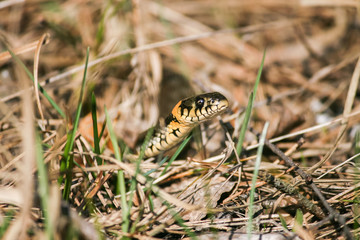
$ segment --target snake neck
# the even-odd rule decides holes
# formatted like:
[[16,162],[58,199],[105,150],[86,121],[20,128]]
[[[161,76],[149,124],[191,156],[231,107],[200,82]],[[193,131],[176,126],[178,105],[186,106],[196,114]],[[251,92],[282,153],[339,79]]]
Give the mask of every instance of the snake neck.
[[197,124],[193,125],[176,124],[172,123],[174,124],[169,124],[166,126],[157,130],[154,135],[150,140],[145,151],[145,157],[153,157],[165,151],[170,149],[175,146],[188,135]]

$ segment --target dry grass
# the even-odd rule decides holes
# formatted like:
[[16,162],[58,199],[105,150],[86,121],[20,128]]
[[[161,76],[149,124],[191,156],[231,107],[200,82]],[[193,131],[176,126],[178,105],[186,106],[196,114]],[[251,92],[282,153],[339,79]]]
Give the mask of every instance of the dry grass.
[[[358,82],[360,73],[359,14],[357,1],[299,1],[267,0],[245,1],[235,0],[159,1],[24,1],[9,0],[0,2],[0,207],[0,239],[70,239],[135,238],[144,239],[177,238],[222,239],[246,237],[249,217],[253,219],[252,234],[281,238],[298,236],[303,239],[348,239],[359,234],[359,137],[360,112]],[[162,158],[136,161],[127,156],[135,150],[141,134],[166,116],[180,99],[199,93],[219,90],[231,101],[231,109],[221,117],[196,129],[186,147],[180,151],[168,153],[168,160],[160,165]],[[233,153],[239,134],[243,113],[253,87],[265,47],[267,49],[264,67],[242,153],[238,158]],[[249,197],[260,133],[267,120],[269,125],[256,186],[254,204]],[[80,122],[71,148],[70,132],[77,129],[76,118],[88,45],[90,50]],[[97,133],[105,129],[101,139],[93,138],[92,93],[96,95]],[[115,133],[122,153],[117,154],[109,137]],[[48,101],[42,89],[32,88],[39,83],[60,110]],[[105,121],[105,105],[108,110],[113,129]],[[71,168],[65,171],[60,168],[61,162]],[[12,56],[14,52],[27,68]],[[32,73],[34,82],[30,78],[27,69]],[[269,173],[277,177],[270,181]]]

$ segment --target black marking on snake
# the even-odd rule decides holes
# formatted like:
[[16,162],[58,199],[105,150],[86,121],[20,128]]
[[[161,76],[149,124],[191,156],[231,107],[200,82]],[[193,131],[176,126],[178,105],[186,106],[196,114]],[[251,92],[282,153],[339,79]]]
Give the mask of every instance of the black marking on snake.
[[165,120],[165,122],[166,126],[170,124],[170,123],[174,121],[175,122],[180,123],[178,119],[171,113],[170,113]]
[[181,112],[181,116],[184,115],[184,109],[187,109],[188,111],[187,116],[189,116],[190,112],[193,107],[192,106],[192,101],[193,103],[192,99],[185,99],[187,100],[183,100],[180,105]]
[[199,117],[197,116],[201,115],[201,110],[197,108],[196,110],[195,108],[195,114],[197,117],[199,121]]
[[152,149],[154,145],[151,143],[150,143],[147,148],[151,148]]
[[196,118],[197,116],[198,121],[200,121],[199,116],[201,116],[202,115],[201,110],[202,109],[196,109],[195,112]]
[[179,137],[177,133],[176,132],[177,130],[180,134],[181,133],[179,128],[175,128],[177,129],[173,129],[171,133],[176,137],[178,138]]
[[209,106],[206,106],[205,109],[207,113],[208,114],[209,114],[208,109],[210,108],[210,104]]

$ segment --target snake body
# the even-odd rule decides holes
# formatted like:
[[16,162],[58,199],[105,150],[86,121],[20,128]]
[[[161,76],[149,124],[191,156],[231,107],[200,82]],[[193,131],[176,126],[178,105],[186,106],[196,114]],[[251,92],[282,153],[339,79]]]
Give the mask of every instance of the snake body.
[[157,155],[164,151],[169,150],[180,142],[191,132],[193,128],[197,126],[202,122],[209,120],[222,113],[228,108],[229,104],[225,96],[217,92],[211,92],[184,99],[177,103],[165,121],[165,127],[158,129],[150,140],[145,150],[145,157],[152,157]]

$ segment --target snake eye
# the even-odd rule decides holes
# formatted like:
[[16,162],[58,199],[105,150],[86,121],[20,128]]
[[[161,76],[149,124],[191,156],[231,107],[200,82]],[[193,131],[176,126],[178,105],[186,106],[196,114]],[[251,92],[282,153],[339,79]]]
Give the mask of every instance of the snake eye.
[[202,108],[204,104],[204,100],[205,99],[201,98],[197,100],[196,103],[196,108]]
[[211,105],[214,105],[215,104],[215,100],[213,99],[210,100]]

